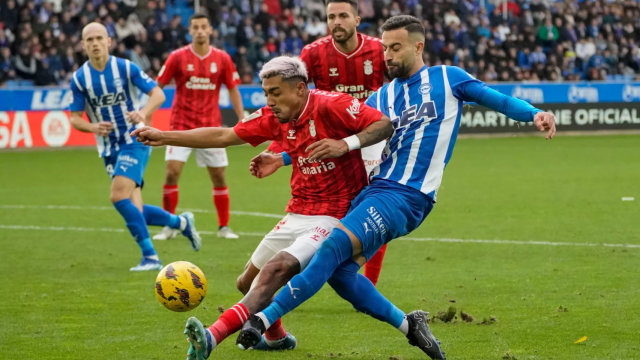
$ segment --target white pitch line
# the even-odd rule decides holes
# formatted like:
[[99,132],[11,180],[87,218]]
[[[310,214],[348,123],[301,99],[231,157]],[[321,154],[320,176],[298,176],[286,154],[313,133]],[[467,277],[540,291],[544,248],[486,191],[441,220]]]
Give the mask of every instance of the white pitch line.
[[[88,206],[66,205],[0,205],[0,209],[25,209],[48,210],[87,210],[110,211],[115,209],[109,206]],[[281,219],[284,217],[284,214],[273,214],[256,212],[236,211],[233,210],[229,212],[234,215],[238,215],[262,217]],[[216,211],[205,209],[180,209],[183,211],[188,211],[196,213],[216,213]]]
[[[619,244],[597,243],[568,243],[556,242],[534,241],[494,240],[464,239],[438,238],[426,238],[405,237],[397,239],[404,241],[439,242],[452,243],[470,243],[493,244],[539,245],[550,246],[599,247],[600,246],[609,247],[640,248],[639,244]],[[0,224],[0,229],[17,230],[57,231],[103,232],[125,232],[125,229],[115,228],[92,228],[49,226],[17,225],[8,225]],[[267,233],[251,232],[237,232],[238,235],[262,237]],[[218,232],[212,231],[199,231],[200,234],[207,235],[214,235]]]

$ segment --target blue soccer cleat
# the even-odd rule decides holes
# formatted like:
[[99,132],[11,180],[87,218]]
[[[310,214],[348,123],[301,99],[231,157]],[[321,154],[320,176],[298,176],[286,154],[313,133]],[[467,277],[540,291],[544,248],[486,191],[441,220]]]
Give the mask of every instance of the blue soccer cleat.
[[192,248],[196,251],[200,250],[201,246],[201,238],[195,227],[195,219],[193,213],[189,212],[184,212],[179,216],[186,220],[187,224],[184,230],[181,231],[183,236],[187,237],[190,240]]
[[[294,336],[287,332],[287,336],[281,340],[273,341],[278,343],[274,345],[269,345],[266,341],[265,335],[262,336],[262,340],[255,346],[249,349],[251,350],[266,351],[275,351],[290,350],[294,350],[297,346],[297,341]],[[239,346],[242,350],[243,349],[240,344]]]
[[140,264],[136,266],[131,268],[130,271],[134,272],[145,271],[162,270],[163,266],[160,260],[156,260],[147,258],[142,258]]
[[213,337],[211,333],[208,329],[205,330],[201,322],[196,317],[190,317],[186,324],[184,334],[187,334],[190,343],[190,347],[187,354],[187,360],[204,360],[208,359],[212,351],[215,346]]

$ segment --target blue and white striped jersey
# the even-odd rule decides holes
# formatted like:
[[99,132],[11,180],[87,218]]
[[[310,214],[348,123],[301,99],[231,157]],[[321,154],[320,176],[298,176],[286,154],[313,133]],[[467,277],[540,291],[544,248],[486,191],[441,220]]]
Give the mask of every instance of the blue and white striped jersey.
[[125,115],[126,111],[140,110],[138,89],[147,95],[157,84],[137,66],[128,60],[110,56],[104,71],[96,71],[87,60],[73,75],[71,86],[73,98],[70,104],[70,111],[86,111],[89,120],[93,123],[104,121],[109,121],[113,123],[115,129],[106,137],[95,135],[98,151],[101,157],[109,156],[113,153],[119,151],[121,146],[135,143],[135,138],[130,137],[130,133],[138,126],[127,121]]
[[485,84],[471,76],[460,68],[448,66],[438,66],[427,68],[426,66],[408,79],[395,79],[370,96],[366,104],[379,110],[391,119],[395,130],[383,153],[387,157],[374,171],[374,179],[388,179],[414,188],[428,195],[435,201],[438,189],[441,183],[444,170],[451,157],[458,132],[464,101],[476,102],[512,116],[515,120],[532,121],[535,114],[539,110],[522,101],[502,95],[488,88]]

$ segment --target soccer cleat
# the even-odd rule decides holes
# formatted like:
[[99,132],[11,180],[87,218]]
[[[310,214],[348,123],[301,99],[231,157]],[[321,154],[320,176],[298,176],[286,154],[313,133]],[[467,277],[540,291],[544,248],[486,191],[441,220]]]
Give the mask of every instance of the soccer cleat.
[[266,351],[293,350],[297,347],[297,341],[294,336],[287,332],[287,336],[280,340],[276,340],[277,344],[275,345],[269,345],[266,341],[265,337],[263,334],[261,341],[255,346],[249,349],[251,350]]
[[160,260],[156,260],[145,258],[143,258],[140,263],[140,264],[136,266],[131,268],[130,271],[138,272],[141,271],[145,271],[160,270],[163,268],[162,264]]
[[421,310],[416,310],[406,315],[409,327],[409,331],[407,335],[410,344],[419,348],[432,359],[437,360],[445,360],[444,352],[440,348],[440,344],[431,332],[427,322],[427,313]]
[[179,231],[180,230],[173,229],[167,226],[165,226],[160,232],[153,236],[152,240],[168,240],[172,239],[176,237]]
[[220,238],[233,239],[237,239],[240,237],[232,231],[228,226],[223,226],[221,228],[220,226],[217,236]]
[[259,344],[262,339],[262,336],[266,329],[261,319],[255,315],[251,315],[248,320],[244,323],[243,328],[238,336],[236,344],[240,345],[242,349],[249,349],[254,347]]
[[192,248],[196,251],[200,250],[201,246],[201,238],[195,227],[195,221],[193,213],[189,212],[186,212],[179,215],[183,218],[187,220],[187,224],[184,230],[182,230],[182,235],[186,237],[190,240]]
[[184,334],[186,334],[190,343],[190,347],[187,354],[187,360],[204,360],[208,359],[214,347],[214,340],[212,335],[208,329],[205,330],[201,322],[196,317],[190,317],[186,324]]

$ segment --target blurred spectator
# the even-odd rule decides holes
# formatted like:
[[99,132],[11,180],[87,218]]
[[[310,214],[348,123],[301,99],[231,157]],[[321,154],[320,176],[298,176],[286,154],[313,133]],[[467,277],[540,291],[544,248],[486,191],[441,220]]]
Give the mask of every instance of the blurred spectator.
[[306,33],[308,33],[311,38],[316,39],[320,37],[323,37],[327,35],[327,26],[325,22],[321,22],[317,17],[314,17],[312,21],[307,23],[307,24],[304,29]]
[[130,58],[131,62],[135,63],[142,71],[147,71],[151,67],[151,63],[147,55],[143,51],[141,44],[136,44],[133,49],[131,53]]
[[32,56],[31,51],[29,45],[25,43],[26,44],[21,45],[19,50],[19,54],[15,56],[14,61],[15,68],[17,76],[23,79],[28,80],[32,80],[36,77],[37,66],[35,57]]

